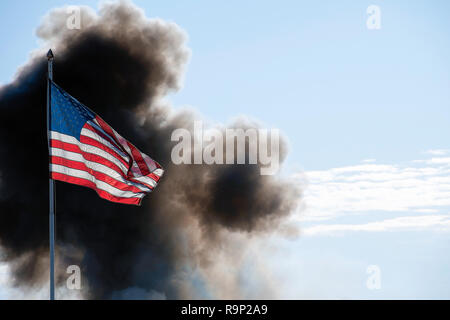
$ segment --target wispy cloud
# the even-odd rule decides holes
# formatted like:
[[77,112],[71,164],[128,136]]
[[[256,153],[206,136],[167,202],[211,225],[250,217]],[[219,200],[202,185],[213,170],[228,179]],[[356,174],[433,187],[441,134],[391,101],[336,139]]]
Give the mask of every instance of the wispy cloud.
[[405,165],[398,165],[371,163],[364,162],[357,165],[318,171],[310,171],[296,177],[308,181],[305,193],[305,203],[306,209],[302,215],[302,220],[321,220],[333,218],[352,213],[366,213],[374,211],[428,213],[437,213],[450,206],[450,157],[435,157],[419,161],[412,161]]
[[432,149],[428,150],[424,153],[436,156],[441,156],[446,155],[450,153],[450,149]]
[[411,216],[401,217],[362,224],[322,224],[306,228],[302,232],[303,235],[310,236],[325,235],[323,234],[332,235],[338,235],[347,232],[375,232],[398,231],[419,230],[428,229],[432,229],[440,231],[450,231],[450,215],[433,215]]

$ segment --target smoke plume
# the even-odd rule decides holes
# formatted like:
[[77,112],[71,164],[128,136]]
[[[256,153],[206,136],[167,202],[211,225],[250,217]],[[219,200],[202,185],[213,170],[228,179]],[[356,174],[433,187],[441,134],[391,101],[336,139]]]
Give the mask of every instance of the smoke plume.
[[[145,198],[141,207],[113,204],[99,198],[93,190],[57,182],[57,284],[64,286],[67,266],[75,264],[82,268],[83,297],[96,299],[149,298],[242,298],[232,274],[223,271],[226,264],[238,266],[246,249],[241,245],[252,237],[275,229],[280,220],[294,210],[301,193],[289,182],[273,176],[261,176],[259,165],[174,165],[170,158],[172,146],[171,135],[176,128],[191,128],[196,116],[192,111],[175,111],[163,101],[163,96],[181,87],[183,71],[190,54],[186,44],[186,35],[177,25],[156,19],[147,19],[141,10],[129,2],[105,3],[97,14],[88,8],[81,8],[81,30],[66,29],[67,13],[65,9],[55,9],[46,16],[36,33],[45,43],[44,49],[33,52],[29,62],[18,71],[13,82],[0,88],[0,256],[9,266],[15,285],[24,289],[44,287],[48,280],[48,156],[46,130],[46,52],[50,46],[55,54],[54,81],[80,101],[95,111],[120,133],[163,166],[165,174],[158,188]],[[250,121],[237,121],[233,127],[254,126]],[[286,148],[283,142],[281,158],[285,158]]]

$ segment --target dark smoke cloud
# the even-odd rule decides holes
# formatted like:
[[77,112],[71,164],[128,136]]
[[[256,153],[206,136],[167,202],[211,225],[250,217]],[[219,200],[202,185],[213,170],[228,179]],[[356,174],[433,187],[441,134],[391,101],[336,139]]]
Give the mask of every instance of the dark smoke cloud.
[[[270,176],[260,176],[259,165],[173,165],[170,156],[173,145],[170,138],[173,130],[182,127],[190,128],[195,117],[191,111],[172,111],[161,99],[170,91],[179,89],[184,66],[189,58],[185,35],[176,25],[155,19],[146,19],[140,10],[128,2],[103,5],[98,16],[89,9],[82,9],[82,30],[65,29],[67,14],[65,9],[56,9],[47,16],[37,33],[55,52],[54,79],[65,90],[99,114],[119,132],[160,163],[167,171],[156,192],[146,197],[141,207],[126,206],[110,203],[99,198],[93,190],[57,182],[57,252],[59,284],[64,285],[66,266],[77,263],[82,269],[84,298],[165,298],[216,297],[220,294],[200,292],[192,279],[197,270],[207,270],[204,281],[213,281],[216,268],[207,269],[217,260],[213,253],[224,249],[225,238],[237,234],[251,234],[274,229],[278,221],[295,209],[300,195],[298,190],[288,182]],[[0,88],[0,242],[3,258],[10,266],[15,285],[21,287],[43,286],[48,279],[48,169],[45,119],[46,93],[46,68],[45,51],[37,50],[28,64],[19,70],[14,82]]]

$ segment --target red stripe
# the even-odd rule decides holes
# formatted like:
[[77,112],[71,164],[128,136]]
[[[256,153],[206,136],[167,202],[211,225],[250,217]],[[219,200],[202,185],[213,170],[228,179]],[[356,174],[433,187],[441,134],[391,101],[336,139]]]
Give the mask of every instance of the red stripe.
[[66,159],[61,157],[53,156],[52,155],[51,160],[51,164],[61,165],[70,168],[79,170],[84,171],[92,175],[98,180],[102,181],[120,190],[125,191],[130,191],[136,193],[143,193],[144,191],[132,185],[128,185],[109,176],[101,172],[99,172],[87,167],[84,163]]
[[[148,176],[157,182],[161,178],[151,173],[151,172],[140,151],[131,143],[125,139],[124,139],[127,143],[127,144],[131,151],[134,162],[136,162],[143,176]],[[96,120],[101,128],[116,141],[121,145],[116,136],[112,128],[102,119],[98,116],[96,116]],[[161,169],[161,166],[155,161],[156,166]],[[122,149],[126,152],[124,148]],[[130,165],[133,163],[131,161]]]
[[123,163],[127,168],[130,168],[129,164],[122,156],[112,149],[105,145],[92,138],[87,136],[81,135],[80,137],[80,141],[81,143],[93,146],[105,151],[106,152],[113,156]]
[[155,173],[151,173],[146,176],[152,179],[156,182],[160,182],[159,181],[161,177],[154,174]]
[[111,137],[106,135],[102,132],[94,127],[88,123],[86,123],[83,128],[87,129],[94,132],[120,150],[122,149],[120,144],[118,145],[116,141]]
[[[113,170],[118,174],[123,178],[123,179],[132,181],[131,180],[127,178],[127,177],[120,168],[113,163],[107,160],[102,160],[105,159],[101,157],[90,153],[81,153],[82,156],[88,161],[94,162],[100,164],[101,164]],[[79,163],[86,167],[86,169],[82,168],[75,168],[75,167],[72,169],[77,169],[81,170],[86,171],[92,174],[91,171],[95,172],[97,172],[92,169],[87,167],[84,163],[67,159],[65,160],[70,161],[71,161],[75,163]],[[114,181],[116,181],[115,179],[105,174],[100,172],[97,173],[105,175],[111,179],[114,179]],[[112,184],[107,181],[101,180],[103,181],[112,185]],[[144,192],[143,190],[137,189],[140,190],[136,192]],[[108,161],[109,166],[104,162]],[[123,183],[124,182],[118,181],[119,183]],[[55,157],[61,158],[62,157],[54,156]]]
[[122,169],[113,162],[103,157],[96,154],[83,151],[78,145],[73,144],[64,142],[57,140],[52,139],[52,147],[72,152],[81,154],[86,160],[97,163],[102,164],[116,171],[122,175],[127,180],[126,172],[125,174]]
[[[101,118],[97,115],[95,118],[95,119],[101,128],[102,129],[117,143],[120,147],[120,148],[125,154],[129,154],[128,153],[117,138],[115,134],[113,129]],[[131,155],[130,154],[130,158],[128,166],[131,168],[133,164],[133,159]]]
[[112,128],[102,119],[98,116],[96,116],[95,120],[97,121],[99,125],[121,148],[125,153],[127,153],[123,146],[121,144],[116,137]]
[[72,152],[78,153],[82,153],[82,152],[78,145],[69,143],[54,139],[51,139],[51,147],[53,148],[57,148]]
[[[102,132],[94,127],[87,123],[86,123],[83,128],[84,129],[86,129],[99,136],[105,140],[120,151],[122,151],[125,155],[129,156],[128,152],[125,151],[127,150],[123,150],[123,148],[121,144],[114,140],[113,139],[112,137],[106,135]],[[119,152],[116,153],[120,154]]]
[[[138,178],[142,177],[146,177],[151,179],[155,181],[157,184],[160,179],[160,177],[152,173],[151,173],[146,176],[132,177],[130,179]],[[144,183],[142,182],[138,181],[140,182],[138,183]],[[135,181],[134,179],[133,181]]]
[[114,196],[107,192],[99,189],[97,189],[96,185],[91,181],[84,179],[63,174],[54,172],[52,172],[51,175],[52,179],[61,181],[78,185],[87,187],[95,190],[100,197],[109,201],[117,203],[126,204],[140,205],[142,198],[126,198],[118,197]]
[[157,185],[153,186],[146,183],[133,178],[129,178],[129,180],[139,184],[141,184],[151,189],[151,190],[155,190],[154,189],[156,186]]
[[[77,145],[72,144],[52,139],[52,147],[57,148],[68,151],[81,154],[86,160],[106,165],[115,171],[121,174],[121,176],[125,179],[147,187],[152,190],[156,187],[146,183],[137,180],[133,177],[129,177],[125,174],[123,172],[117,165],[110,161],[100,156],[82,151]],[[157,184],[160,178],[152,173],[147,176],[152,179],[153,179]],[[140,190],[141,193],[145,191]]]
[[142,156],[140,151],[131,143],[127,141],[127,143],[132,153],[133,157],[139,168],[142,174],[142,175],[146,176],[151,173],[145,161]]

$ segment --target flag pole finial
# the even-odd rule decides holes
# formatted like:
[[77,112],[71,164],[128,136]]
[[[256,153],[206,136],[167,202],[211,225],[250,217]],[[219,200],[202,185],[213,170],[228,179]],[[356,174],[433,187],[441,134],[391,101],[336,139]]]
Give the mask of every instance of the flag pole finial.
[[53,60],[54,56],[52,50],[50,49],[47,54],[48,61],[49,60]]

